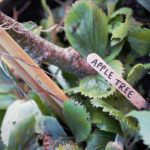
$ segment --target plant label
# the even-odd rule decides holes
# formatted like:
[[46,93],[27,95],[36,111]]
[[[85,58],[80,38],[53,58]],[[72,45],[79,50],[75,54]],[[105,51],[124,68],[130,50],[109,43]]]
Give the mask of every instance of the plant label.
[[128,83],[118,74],[103,60],[100,56],[94,53],[93,53],[89,55],[88,54],[87,61],[96,71],[100,73],[101,77],[102,76],[112,85],[121,93],[134,105],[139,109],[141,109],[147,107],[148,103],[147,102],[133,87]]

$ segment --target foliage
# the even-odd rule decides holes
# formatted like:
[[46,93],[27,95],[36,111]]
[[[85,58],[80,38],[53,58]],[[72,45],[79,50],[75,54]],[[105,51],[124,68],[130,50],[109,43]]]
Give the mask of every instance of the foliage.
[[36,117],[32,116],[28,118],[23,120],[17,124],[13,130],[12,131],[9,138],[8,149],[8,150],[25,149],[34,149],[34,147],[32,147],[37,145],[33,144],[33,143],[37,142],[35,140],[36,133],[35,135],[34,128],[35,122],[35,118]]
[[99,75],[95,75],[97,76],[90,76],[86,77],[80,81],[79,89],[81,93],[82,94],[86,96],[89,96],[91,98],[95,97],[96,98],[108,97],[108,96],[112,95],[115,91],[114,87],[110,85],[111,84],[107,82],[104,78]]
[[113,108],[112,106],[105,102],[99,99],[92,99],[91,102],[93,105],[93,106],[99,108],[97,107],[101,107],[103,110],[101,111],[106,112],[108,112],[110,116],[112,116],[119,121],[129,128],[130,128],[135,131],[137,130],[137,125],[133,122],[125,118],[125,114],[124,113]]
[[121,128],[119,124],[119,121],[118,121],[113,117],[110,116],[109,113],[104,112],[100,109],[94,109],[94,110],[91,115],[92,123],[96,124],[97,127],[101,130],[114,133],[121,133]]
[[139,124],[140,129],[139,132],[142,137],[142,140],[143,138],[145,144],[149,146],[150,146],[150,136],[148,132],[150,124],[150,112],[148,111],[141,111],[139,112],[134,110],[127,114],[127,117],[132,117],[136,118]]
[[106,132],[102,131],[95,131],[95,132],[91,134],[87,142],[87,146],[86,149],[88,150],[92,150],[90,149],[95,150],[99,149],[101,150],[105,150],[105,147],[107,143],[108,142],[112,140],[114,140],[114,135],[111,133]]
[[138,28],[140,27],[136,28],[130,31],[129,34],[129,41],[131,46],[133,50],[137,52],[139,55],[143,56],[149,54],[150,50],[150,29],[144,28]]
[[123,149],[123,144],[122,144],[118,142],[109,142],[107,145],[105,150],[119,150]]
[[[36,103],[33,102],[35,101],[30,101],[32,100],[26,102],[22,100],[17,100],[15,101],[8,107],[4,117],[3,120],[1,128],[1,134],[2,140],[7,147],[8,145],[9,139],[12,131],[15,130],[16,126],[23,121],[29,120],[28,119],[29,117],[37,115],[41,115],[41,113]],[[17,128],[16,131],[17,133]]]
[[108,0],[107,2],[107,6],[108,16],[110,16],[115,10],[116,4],[117,4],[119,0]]
[[56,118],[48,116],[42,116],[44,117],[40,117],[40,119],[38,121],[38,125],[39,127],[37,128],[40,128],[42,133],[46,133],[50,135],[52,135],[50,136],[54,139],[52,140],[58,140],[60,138],[65,141],[66,139],[67,141],[67,135],[64,130],[56,119]]
[[86,110],[83,105],[82,105],[77,102],[70,100],[64,103],[64,106],[63,110],[65,119],[74,136],[76,140],[76,142],[81,142],[85,140],[88,136],[91,130],[91,124],[90,120],[89,115],[86,111]]
[[121,42],[109,48],[111,49],[109,50],[110,52],[108,56],[106,57],[106,61],[109,62],[115,59],[120,53],[122,49],[124,42],[124,41]]
[[31,92],[30,94],[29,92],[29,95],[36,103],[40,109],[43,115],[51,115],[51,113],[52,113],[50,109],[47,105],[35,92]]
[[127,80],[133,87],[147,72],[148,74],[149,67],[150,69],[150,64],[145,65],[141,64],[138,64],[136,65],[132,68],[128,74]]
[[[128,33],[129,28],[130,30],[130,23],[131,25],[130,21],[131,23],[132,10],[128,8],[121,8],[119,9],[113,13],[110,17],[111,21],[110,25],[110,29],[109,29],[112,35],[111,40],[111,44],[112,46],[117,44],[123,40],[127,35]],[[124,14],[126,18],[125,17],[125,21],[123,21],[123,16]]]
[[[83,95],[88,96],[92,98],[102,98],[107,97],[111,95],[115,92],[115,88],[106,81],[103,77],[99,75],[94,75],[96,76],[90,76],[83,78],[80,82],[79,86],[79,90]],[[115,70],[116,70],[117,73],[121,75],[123,74],[123,68],[121,62],[117,60],[112,60],[114,61],[110,61],[110,66]]]
[[[5,64],[1,61],[0,76],[0,118],[1,130],[0,149],[27,149],[31,150],[34,149],[39,150],[44,149],[48,145],[47,149],[66,150],[78,150],[82,149],[91,150],[115,150],[124,148],[134,150],[134,143],[138,148],[140,140],[144,140],[143,148],[150,145],[149,127],[150,125],[149,110],[145,110],[139,111],[108,82],[103,77],[98,74],[90,75],[80,78],[69,72],[65,72],[59,68],[61,76],[53,68],[51,64],[45,64],[43,58],[42,67],[47,71],[51,78],[55,77],[55,82],[61,86],[69,96],[69,100],[63,103],[59,103],[62,107],[62,111],[64,119],[60,121],[47,103],[37,95],[40,93],[34,92],[22,82],[18,76],[14,78],[13,71],[8,69]],[[128,6],[129,1],[113,0],[80,0],[70,3],[70,1],[63,2],[61,1],[51,3],[50,1],[42,0],[39,2],[43,12],[36,24],[41,24],[32,29],[32,32],[58,45],[63,45],[64,47],[71,46],[85,59],[91,53],[96,53],[102,57],[112,68],[128,82],[147,100],[150,98],[150,89],[149,85],[150,79],[150,29],[149,22],[145,17],[150,11],[150,3],[146,0],[138,0],[132,3],[136,6]],[[36,49],[36,45],[24,45],[26,51],[27,51],[36,58],[42,57],[41,54],[31,49]],[[50,32],[44,32],[40,29],[46,30],[56,23],[59,25],[54,30]],[[76,65],[78,58],[69,61],[71,65]],[[118,135],[123,139],[124,143],[119,143],[116,138]],[[28,23],[24,24],[27,29],[31,28],[33,24]],[[18,40],[14,35],[15,40],[24,42],[21,38],[21,33]],[[33,100],[25,102],[24,99],[31,99]],[[66,50],[66,59],[69,58]],[[62,29],[61,25],[64,25],[64,32]],[[20,97],[24,100],[17,101]],[[52,55],[50,59],[54,59]],[[45,145],[45,137],[47,142]],[[143,6],[143,9],[138,9]],[[137,15],[142,15],[141,18]],[[59,5],[54,3],[61,3]],[[59,54],[61,55],[61,50]]]
[[107,45],[108,33],[108,20],[104,12],[91,2],[81,1],[74,3],[72,7],[72,8],[67,16],[65,20],[65,29],[66,35],[69,41],[74,48],[80,52],[83,57],[85,57],[90,53],[95,52],[102,56],[106,55],[105,54],[105,50]]

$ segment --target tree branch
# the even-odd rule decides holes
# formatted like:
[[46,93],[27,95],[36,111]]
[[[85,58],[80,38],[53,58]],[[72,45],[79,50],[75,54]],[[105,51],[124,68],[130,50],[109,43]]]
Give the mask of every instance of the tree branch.
[[[17,32],[16,32],[11,29],[6,31],[16,40],[16,41],[37,63],[41,63],[43,61],[57,66],[63,70],[66,71],[73,73],[78,76],[81,77],[92,74],[96,74],[96,73],[85,60],[81,57],[79,53],[72,48],[71,47],[67,48],[62,48],[55,45],[49,42],[37,35],[33,34],[33,32],[29,31],[24,31],[21,24],[17,22],[11,18],[0,12],[0,24],[7,22],[12,25],[13,24],[15,23],[15,30],[19,31]],[[17,33],[20,32],[22,33]]]

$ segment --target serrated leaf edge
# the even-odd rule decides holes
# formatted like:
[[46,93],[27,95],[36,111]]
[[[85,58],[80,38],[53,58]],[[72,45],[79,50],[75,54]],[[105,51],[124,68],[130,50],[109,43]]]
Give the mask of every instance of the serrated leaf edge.
[[[110,115],[114,117],[116,117],[114,118],[120,122],[121,121],[126,124],[128,125],[128,127],[135,131],[139,130],[138,129],[136,126],[132,125],[128,119],[126,118],[124,113],[119,111],[116,109],[112,107],[112,106],[100,99],[91,99],[90,101],[93,106],[97,108],[100,107],[101,107],[103,112],[106,112]],[[109,106],[107,107],[103,106],[100,102],[100,101],[104,103],[106,103],[104,104]],[[118,114],[122,115],[123,116],[119,117],[116,112],[118,112]],[[97,104],[96,101],[99,101]],[[114,110],[115,112],[113,112]]]

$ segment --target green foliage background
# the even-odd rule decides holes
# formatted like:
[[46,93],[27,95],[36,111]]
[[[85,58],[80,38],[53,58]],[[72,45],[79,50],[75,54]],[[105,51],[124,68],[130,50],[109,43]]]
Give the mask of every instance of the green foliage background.
[[[25,149],[34,150],[32,149],[41,150],[44,148],[44,144],[39,142],[40,138],[39,137],[47,136],[52,139],[49,149],[66,150],[78,150],[82,149],[91,150],[117,150],[118,146],[116,142],[127,149],[135,149],[137,144],[142,141],[143,146],[148,150],[150,143],[150,137],[149,133],[150,125],[150,114],[149,110],[138,110],[111,85],[101,76],[99,74],[87,76],[81,79],[56,67],[61,73],[61,79],[57,78],[56,82],[61,87],[62,87],[70,99],[63,104],[63,113],[65,124],[60,121],[55,114],[37,94],[30,90],[25,94],[34,100],[40,113],[38,114],[30,115],[26,118],[13,126],[9,136],[7,137],[9,141],[7,145],[2,135],[0,143],[0,147],[6,150],[12,149],[17,150]],[[128,7],[122,7],[120,0],[76,0],[70,7],[67,13],[63,13],[64,21],[64,28],[65,36],[70,46],[80,53],[81,57],[85,59],[91,53],[96,53],[102,57],[113,69],[130,83],[145,99],[149,99],[150,88],[145,86],[147,81],[145,79],[150,79],[150,29],[148,25],[135,19],[134,14],[134,10]],[[5,116],[6,112],[15,100],[20,98],[20,96],[17,92],[18,88],[14,86],[14,80],[17,84],[17,79],[13,78],[10,72],[1,61],[0,75],[2,83],[8,82],[12,83],[8,86],[7,84],[0,84],[0,124],[2,124],[4,119],[9,117]],[[66,46],[54,32],[42,34],[39,30],[43,27],[45,29],[59,22],[59,13],[63,8],[59,6],[57,11],[49,8],[45,0],[41,0],[41,5],[45,11],[46,17],[42,19],[40,25],[33,32],[56,44],[57,45]],[[145,0],[136,0],[146,11],[150,11],[150,3]],[[49,63],[49,73],[54,71]],[[24,114],[31,111],[27,108],[25,108],[26,112]]]

